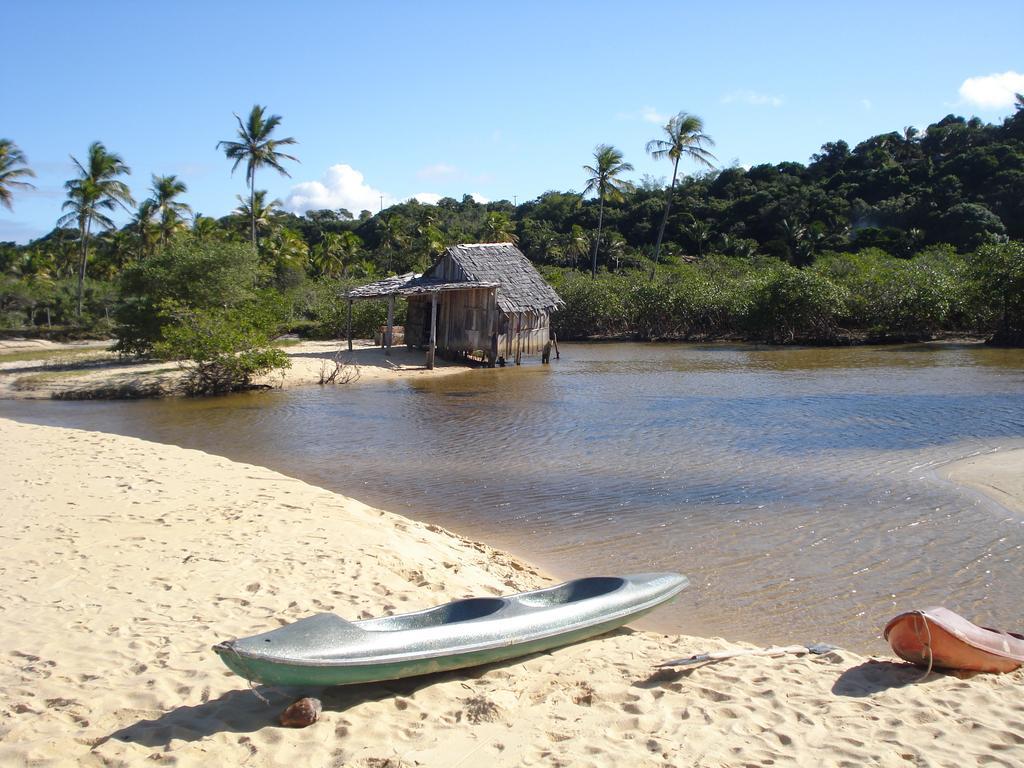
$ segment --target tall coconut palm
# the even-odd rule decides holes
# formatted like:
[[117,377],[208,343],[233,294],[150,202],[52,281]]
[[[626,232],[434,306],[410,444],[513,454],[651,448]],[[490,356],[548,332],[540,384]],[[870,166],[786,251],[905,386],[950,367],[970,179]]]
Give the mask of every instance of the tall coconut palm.
[[670,119],[663,128],[666,138],[654,139],[647,143],[646,150],[656,160],[667,158],[673,162],[673,171],[671,183],[666,194],[665,208],[656,241],[654,259],[651,274],[653,280],[659,258],[661,246],[669,214],[680,161],[684,157],[710,169],[715,156],[704,145],[714,146],[714,141],[703,132],[703,121],[698,117],[682,111]]
[[12,211],[12,188],[23,189],[35,189],[34,185],[21,179],[35,177],[34,171],[26,165],[27,161],[25,155],[15,143],[8,139],[0,139],[0,204]]
[[151,189],[155,212],[160,221],[160,243],[164,244],[175,231],[186,227],[185,217],[192,214],[192,208],[187,204],[175,199],[187,191],[187,185],[175,175],[159,176],[153,174]]
[[[246,177],[250,192],[249,211],[254,214],[256,210],[255,197],[255,172],[262,167],[271,167],[284,176],[291,176],[281,164],[283,160],[299,161],[294,156],[278,151],[279,147],[296,144],[296,139],[289,137],[282,139],[274,139],[270,136],[280,123],[282,118],[277,115],[265,116],[265,106],[254,105],[246,122],[235,113],[239,126],[236,141],[226,140],[218,142],[217,149],[223,148],[227,158],[235,161],[232,170],[232,174],[242,162],[246,163]],[[251,222],[251,235],[253,246],[257,246],[257,223],[254,215]]]
[[62,208],[66,213],[58,219],[58,227],[74,223],[78,225],[80,246],[77,295],[77,316],[81,317],[83,289],[88,253],[88,247],[93,225],[105,230],[114,227],[113,222],[107,214],[120,206],[127,210],[134,202],[128,186],[117,177],[130,174],[130,169],[118,154],[109,152],[102,143],[97,141],[90,145],[85,165],[71,157],[79,173],[78,177],[67,181],[64,186],[69,196]]
[[606,200],[613,201],[623,200],[623,192],[633,187],[630,183],[620,178],[620,174],[633,170],[633,166],[623,161],[623,154],[611,145],[600,144],[594,150],[595,166],[586,165],[582,168],[589,174],[583,195],[596,192],[599,199],[599,218],[596,238],[593,245],[592,264],[592,277],[596,277],[598,252],[600,244],[603,221],[603,208]]

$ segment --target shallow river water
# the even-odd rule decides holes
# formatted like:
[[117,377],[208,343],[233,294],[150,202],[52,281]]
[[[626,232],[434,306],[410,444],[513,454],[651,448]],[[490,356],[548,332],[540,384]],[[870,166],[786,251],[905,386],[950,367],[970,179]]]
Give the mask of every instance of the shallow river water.
[[199,449],[275,469],[390,510],[442,525],[524,556],[559,576],[677,569],[689,575],[693,586],[676,602],[645,621],[647,627],[767,643],[832,642],[860,651],[881,651],[880,628],[899,610],[941,603],[991,626],[1024,627],[1024,519],[937,477],[942,464],[980,452],[1024,446],[1024,350],[995,350],[976,345],[926,345],[824,349],[787,349],[718,345],[565,344],[559,361],[435,378],[331,388],[314,387],[213,399],[130,402],[1,402],[0,417],[126,434]]

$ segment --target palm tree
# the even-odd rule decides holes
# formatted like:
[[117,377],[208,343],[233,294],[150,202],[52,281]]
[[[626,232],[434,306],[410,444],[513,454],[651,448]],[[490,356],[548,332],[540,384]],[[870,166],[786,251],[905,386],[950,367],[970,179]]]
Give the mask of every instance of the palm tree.
[[495,243],[508,242],[514,244],[518,243],[518,238],[514,232],[514,227],[508,214],[500,211],[492,211],[487,214],[484,224],[483,238],[485,242]]
[[571,229],[565,249],[566,256],[572,258],[572,266],[575,269],[579,259],[584,258],[590,253],[591,247],[591,243],[589,237],[581,226],[574,224]]
[[606,252],[609,258],[609,261],[613,261],[615,271],[619,271],[622,260],[627,256],[627,250],[628,246],[624,237],[616,231],[611,231],[607,239]]
[[254,233],[265,230],[269,231],[273,224],[273,217],[280,213],[281,201],[277,199],[266,202],[267,190],[257,190],[251,194],[249,202],[240,195],[235,196],[239,203],[239,207],[233,212],[251,220]]
[[378,240],[378,246],[385,254],[385,271],[390,271],[393,253],[404,248],[409,238],[402,228],[401,221],[391,214],[387,218],[381,217],[377,218]]
[[[291,176],[281,164],[283,160],[299,161],[294,156],[277,151],[279,147],[298,143],[295,138],[273,139],[271,135],[281,122],[281,117],[277,115],[265,116],[265,107],[254,105],[246,123],[235,113],[239,125],[237,141],[226,140],[218,142],[217,147],[223,149],[228,159],[233,159],[232,174],[241,162],[246,161],[246,177],[250,192],[249,211],[255,213],[255,172],[265,166],[275,169],[284,176]],[[251,224],[251,234],[253,246],[257,247],[257,223],[254,215]]]
[[35,177],[35,173],[26,165],[27,161],[25,155],[15,143],[8,139],[0,139],[0,204],[12,211],[12,188],[25,189],[35,189],[34,185],[20,179]]
[[805,253],[806,247],[805,241],[808,235],[808,229],[798,216],[790,216],[781,220],[779,227],[787,242],[791,251],[791,261],[798,263]]
[[223,232],[214,218],[197,213],[194,216],[192,224],[192,234],[199,242],[209,242],[223,235]]
[[115,228],[102,233],[98,238],[104,246],[99,252],[102,256],[94,260],[93,267],[94,276],[98,273],[105,280],[112,280],[134,256],[134,239],[129,229],[119,230]]
[[565,257],[565,246],[560,237],[556,235],[544,239],[542,246],[542,251],[544,259],[547,263],[560,264]]
[[306,242],[299,233],[287,228],[282,228],[275,232],[267,241],[266,253],[275,270],[279,272],[286,268],[300,268],[304,269],[309,260],[309,250]]
[[81,317],[83,289],[91,231],[94,224],[103,229],[111,229],[114,225],[107,212],[112,211],[119,205],[126,209],[134,202],[127,184],[117,178],[122,175],[130,174],[130,169],[118,154],[108,152],[103,144],[97,141],[90,144],[87,160],[84,165],[72,156],[72,160],[79,171],[79,176],[64,183],[69,197],[61,209],[67,212],[58,219],[58,227],[73,223],[78,224],[80,247],[77,294],[77,317]]
[[191,206],[176,199],[180,195],[187,191],[187,186],[174,175],[158,176],[154,174],[152,178],[152,185],[151,189],[155,212],[160,218],[160,233],[161,243],[165,244],[170,236],[176,231],[185,227],[184,216],[192,214]]
[[593,246],[592,265],[592,277],[596,277],[598,248],[599,250],[603,221],[603,209],[605,200],[615,201],[623,199],[623,192],[631,188],[632,184],[619,178],[620,174],[633,170],[633,166],[623,161],[622,153],[610,145],[601,144],[596,147],[594,152],[595,166],[586,165],[582,167],[589,175],[583,195],[596,191],[599,198],[599,218],[596,238]]
[[698,250],[698,256],[703,259],[705,246],[711,241],[713,233],[710,226],[704,221],[691,217],[692,221],[691,225],[685,229],[686,233],[697,246]]
[[425,271],[437,256],[445,250],[445,235],[438,226],[436,217],[433,210],[427,209],[422,215],[415,229],[414,247],[418,250],[416,261],[411,265],[415,271]]
[[651,277],[653,281],[660,254],[661,245],[670,210],[680,160],[685,157],[709,168],[713,167],[711,161],[717,159],[703,145],[714,146],[714,141],[703,133],[703,121],[698,117],[682,111],[670,119],[663,129],[668,138],[650,140],[646,146],[647,152],[656,160],[667,158],[673,162],[673,171],[671,183],[667,192],[664,212],[657,236]]
[[151,199],[145,199],[139,206],[133,218],[131,225],[135,232],[139,247],[139,258],[145,258],[153,254],[158,232],[158,227],[155,220],[157,210],[155,201]]
[[363,241],[358,235],[351,231],[346,230],[340,234],[340,253],[343,264],[342,277],[347,276],[349,265],[356,261],[364,245]]
[[311,262],[320,274],[329,278],[333,278],[343,273],[345,266],[345,261],[342,249],[341,234],[334,232],[327,232],[323,234],[321,242],[311,250]]

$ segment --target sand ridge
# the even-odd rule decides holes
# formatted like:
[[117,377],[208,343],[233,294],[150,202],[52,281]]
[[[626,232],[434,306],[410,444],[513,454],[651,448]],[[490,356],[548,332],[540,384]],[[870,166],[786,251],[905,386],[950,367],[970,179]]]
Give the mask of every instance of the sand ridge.
[[[21,340],[0,342],[0,354],[10,359],[0,359],[0,399],[116,399],[180,394],[183,371],[177,363],[121,359],[109,349],[111,342],[61,343]],[[469,366],[437,359],[435,369],[425,368],[425,352],[398,345],[393,347],[390,355],[368,340],[355,340],[351,351],[344,340],[318,341],[289,340],[282,348],[292,365],[255,379],[254,384],[272,388],[288,388],[320,384],[323,377],[332,373],[336,359],[345,365],[333,386],[341,386],[383,380],[438,377],[470,370]]]
[[360,503],[256,466],[138,439],[0,420],[0,555],[0,765],[67,765],[425,766],[522,765],[608,766],[899,765],[1020,765],[1024,760],[1024,673],[966,678],[934,674],[922,683],[917,668],[842,652],[828,656],[776,659],[749,657],[696,668],[658,671],[653,665],[668,658],[729,646],[724,641],[623,630],[593,641],[505,664],[405,681],[318,691],[326,707],[321,721],[302,731],[279,728],[274,719],[296,693],[262,689],[264,704],[209,651],[215,641],[261,631],[322,610],[356,618],[414,610],[463,596],[510,593],[548,583],[543,573],[485,545]]
[[955,483],[967,486],[981,492],[1002,506],[1020,515],[1024,515],[1024,449],[1011,449],[994,451],[973,456],[952,463],[939,470],[940,477]]

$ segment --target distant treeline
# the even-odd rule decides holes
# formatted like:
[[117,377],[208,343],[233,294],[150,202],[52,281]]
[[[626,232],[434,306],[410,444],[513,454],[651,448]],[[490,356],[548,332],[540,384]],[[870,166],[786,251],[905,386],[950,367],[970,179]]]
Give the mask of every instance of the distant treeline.
[[801,269],[768,257],[741,258],[712,255],[693,264],[682,264],[663,271],[652,282],[646,272],[631,270],[601,274],[595,279],[573,270],[549,269],[545,274],[567,304],[554,318],[554,328],[561,338],[598,337],[683,340],[742,339],[782,343],[835,343],[919,341],[944,333],[983,334],[999,344],[1024,344],[1024,243],[987,244],[964,258],[950,246],[933,246],[909,259],[896,258],[875,247],[854,253],[830,252],[821,254],[812,265]]
[[[633,335],[638,338],[758,338],[775,342],[921,338],[947,330],[995,334],[1001,341],[1020,344],[1021,245],[1024,235],[1024,109],[1019,108],[999,126],[949,115],[920,133],[912,128],[873,137],[852,148],[842,141],[825,144],[807,165],[794,162],[710,171],[681,179],[676,186],[658,268],[651,280],[653,249],[665,202],[666,182],[649,178],[604,205],[597,280],[586,275],[595,241],[599,204],[573,191],[552,191],[516,206],[506,200],[481,204],[469,196],[426,205],[411,200],[377,213],[319,209],[300,216],[284,212],[257,189],[236,212],[220,219],[166,214],[176,194],[170,177],[154,178],[154,195],[127,226],[105,232],[86,242],[88,268],[80,317],[76,305],[76,276],[83,243],[78,229],[58,228],[25,246],[0,242],[0,329],[58,326],[85,333],[111,332],[130,299],[122,275],[177,240],[201,244],[246,243],[257,229],[260,288],[280,296],[282,328],[325,336],[341,330],[341,287],[391,274],[424,269],[448,245],[459,242],[514,241],[542,269],[568,303],[555,322],[565,337]],[[358,331],[369,332],[383,311],[368,302],[357,310]]]

